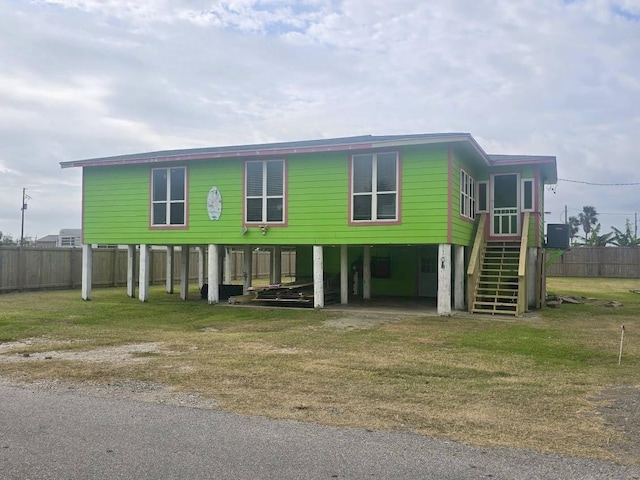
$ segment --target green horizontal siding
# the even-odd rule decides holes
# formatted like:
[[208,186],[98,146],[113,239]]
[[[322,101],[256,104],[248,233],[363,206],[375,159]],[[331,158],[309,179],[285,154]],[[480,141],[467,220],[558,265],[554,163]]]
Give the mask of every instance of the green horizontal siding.
[[453,163],[452,192],[452,234],[451,243],[459,245],[469,246],[473,244],[476,226],[476,222],[461,216],[460,193],[460,171],[463,170],[475,180],[477,190],[477,182],[482,178],[481,174],[482,170],[468,159],[454,154],[452,158]]
[[[375,243],[380,244],[445,243],[447,233],[447,149],[443,146],[404,148],[402,152],[401,225],[352,226],[348,224],[349,212],[349,155],[342,153],[292,155],[287,158],[288,179],[287,226],[269,226],[265,235],[256,227],[251,227],[243,234],[242,214],[243,210],[242,187],[244,162],[240,158],[192,162],[188,164],[188,229],[149,229],[150,165],[131,165],[84,168],[84,233],[86,242],[118,244],[140,243],[155,244],[201,244],[218,243],[232,245],[249,243],[257,245],[332,244],[352,244]],[[207,194],[212,186],[217,186],[222,195],[223,211],[219,221],[210,221],[206,209]]]
[[[389,278],[378,278],[371,276],[371,290],[372,296],[415,296],[417,292],[417,286],[418,264],[417,259],[420,254],[418,247],[397,246],[399,247],[371,247],[372,264],[378,258],[385,258],[389,260],[390,274]],[[340,247],[328,247],[323,249],[323,269],[326,279],[334,281],[334,286],[339,289],[340,261]],[[296,252],[296,270],[298,278],[313,278],[313,255],[311,247],[297,247]],[[349,271],[349,295],[352,296],[354,265],[361,265],[363,258],[363,247],[348,247],[347,252]],[[362,274],[360,270],[359,275],[358,295],[362,294]]]
[[[349,225],[349,155],[343,152],[289,155],[287,159],[287,224],[283,226],[270,226],[265,235],[256,225],[243,230],[243,174],[244,162],[241,158],[194,161],[188,163],[188,229],[153,229],[149,227],[150,205],[150,165],[126,165],[84,168],[83,228],[86,243],[128,244],[141,243],[164,245],[171,244],[282,245],[398,244],[403,245],[451,243],[469,246],[472,242],[476,224],[460,217],[459,179],[461,167],[478,181],[489,178],[490,170],[476,159],[453,154],[451,189],[449,193],[448,149],[446,145],[429,145],[399,148],[401,163],[401,224]],[[206,208],[207,194],[213,186],[217,186],[222,196],[223,208],[221,218],[215,222],[209,219]],[[535,173],[532,168],[519,169],[523,178],[532,178]],[[532,242],[537,228],[542,229],[543,218],[533,222]],[[501,167],[494,172],[513,172],[513,168]],[[540,186],[539,195],[541,213],[543,190]],[[449,220],[449,195],[451,195],[451,220]],[[162,164],[163,168],[185,164]],[[451,226],[451,237],[449,241],[449,222]]]

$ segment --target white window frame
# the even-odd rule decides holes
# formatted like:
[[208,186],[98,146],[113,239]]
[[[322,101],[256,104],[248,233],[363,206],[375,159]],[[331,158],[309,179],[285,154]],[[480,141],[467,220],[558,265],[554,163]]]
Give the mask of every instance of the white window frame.
[[[481,213],[489,213],[489,193],[490,181],[476,181],[476,214]],[[485,187],[484,203],[486,208],[481,210],[481,201],[480,197],[481,193],[480,185],[484,185]]]
[[[400,187],[400,160],[398,152],[377,152],[379,153],[357,154],[351,156],[350,161],[351,180],[350,189],[351,202],[349,218],[350,223],[355,224],[388,223],[399,223]],[[377,187],[377,161],[378,155],[388,155],[395,154],[395,190],[382,191],[378,192]],[[354,169],[355,159],[359,157],[371,157],[372,167],[371,192],[355,192],[355,167]],[[377,219],[377,201],[378,195],[390,195],[395,194],[395,207],[394,218],[388,219]],[[371,196],[371,218],[355,220],[354,218],[355,200],[356,196]]]
[[[184,228],[187,224],[187,198],[188,194],[187,189],[187,167],[165,167],[163,168],[155,168],[151,169],[151,216],[150,221],[151,227],[164,228]],[[154,173],[158,171],[167,171],[166,192],[166,199],[162,200],[154,200],[154,189],[155,185],[154,178]],[[184,198],[180,199],[171,199],[171,184],[172,170],[183,170],[183,186]],[[171,205],[179,203],[183,203],[183,223],[171,223]],[[165,204],[165,218],[164,223],[154,223],[155,217],[155,205]]]
[[63,247],[73,247],[77,246],[76,241],[76,237],[62,236],[59,241],[60,245],[58,246]]
[[464,218],[471,220],[475,220],[476,206],[475,179],[467,172],[461,168],[460,171],[460,215]]
[[[521,212],[534,212],[536,211],[535,181],[532,177],[527,179],[521,179]],[[531,208],[525,208],[525,184],[530,182],[531,186]]]
[[[270,159],[268,160],[249,160],[245,161],[244,170],[244,214],[245,224],[252,225],[282,225],[286,223],[286,189],[287,167],[285,159]],[[280,195],[268,195],[267,163],[280,163],[282,166],[282,190]],[[262,195],[248,195],[248,164],[262,164]],[[282,199],[282,218],[278,221],[267,221],[267,204],[269,199],[276,199],[278,198]],[[248,199],[262,199],[262,209],[261,220],[248,220]]]

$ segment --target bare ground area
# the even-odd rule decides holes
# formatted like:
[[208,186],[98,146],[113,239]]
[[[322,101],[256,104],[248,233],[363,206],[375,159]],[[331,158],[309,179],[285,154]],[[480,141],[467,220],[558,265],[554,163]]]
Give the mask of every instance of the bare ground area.
[[[9,380],[0,378],[0,384],[55,391],[59,392],[72,390],[84,394],[110,398],[134,399],[138,401],[187,406],[197,408],[215,408],[217,404],[214,399],[209,399],[195,393],[175,391],[169,387],[155,383],[127,380],[108,383],[83,383],[53,380],[23,381]],[[80,351],[50,351],[25,355],[17,354],[3,355],[3,352],[44,342],[40,339],[29,339],[21,342],[9,342],[0,344],[0,362],[27,362],[48,361],[54,359],[70,360],[80,362],[95,362],[116,365],[143,363],[149,359],[143,355],[154,354],[175,355],[179,353],[163,350],[161,344],[154,342],[132,344],[114,347]]]
[[627,463],[640,463],[640,388],[631,386],[618,386],[602,391],[591,399],[597,404],[597,414],[602,415],[606,426],[612,430],[612,436],[617,436],[620,440],[611,442],[607,449]]

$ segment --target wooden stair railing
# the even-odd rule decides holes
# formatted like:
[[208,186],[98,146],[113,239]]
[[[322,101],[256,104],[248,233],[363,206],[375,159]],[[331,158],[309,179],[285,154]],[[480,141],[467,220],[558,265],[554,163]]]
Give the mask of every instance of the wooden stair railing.
[[472,313],[477,291],[477,289],[485,247],[485,237],[486,213],[480,214],[472,251],[467,272],[467,289],[468,309],[469,313]]

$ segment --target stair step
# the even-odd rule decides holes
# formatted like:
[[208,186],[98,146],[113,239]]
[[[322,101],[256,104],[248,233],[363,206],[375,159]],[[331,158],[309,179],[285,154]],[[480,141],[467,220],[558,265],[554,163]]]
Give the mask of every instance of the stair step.
[[489,283],[496,284],[496,283],[504,285],[518,285],[518,281],[511,276],[491,275],[487,275],[481,274],[478,282],[485,284]]
[[518,291],[514,289],[508,289],[486,288],[482,288],[477,291],[476,298],[481,297],[499,297],[512,298],[517,297]]
[[519,242],[497,242],[487,242],[481,257],[481,264],[475,292],[475,296],[471,309],[471,313],[497,314],[514,316],[518,314],[518,304],[519,282],[518,275],[521,245]]
[[494,293],[486,294],[488,293],[483,294],[479,294],[476,296],[476,300],[480,301],[484,301],[487,299],[491,299],[489,300],[496,299],[494,300],[501,299],[512,300],[516,298],[517,298],[517,292],[513,292],[512,294],[502,294]]
[[512,311],[498,310],[479,309],[473,308],[472,313],[482,314],[501,315],[517,316],[517,312]]
[[517,303],[506,303],[502,302],[484,301],[475,301],[473,306],[479,306],[483,305],[490,306],[498,306],[512,308],[517,309]]

